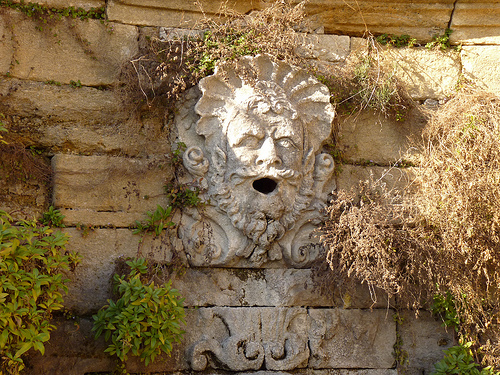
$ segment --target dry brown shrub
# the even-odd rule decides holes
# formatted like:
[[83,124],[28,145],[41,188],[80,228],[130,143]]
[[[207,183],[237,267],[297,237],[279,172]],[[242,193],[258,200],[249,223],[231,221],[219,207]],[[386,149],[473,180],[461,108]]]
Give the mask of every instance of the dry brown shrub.
[[192,31],[189,36],[163,41],[156,37],[146,37],[142,42],[142,48],[138,56],[122,69],[121,90],[127,101],[137,105],[146,104],[150,107],[156,104],[170,112],[174,110],[175,102],[180,99],[183,92],[198,83],[201,78],[213,73],[216,64],[233,64],[240,56],[267,53],[275,60],[282,60],[298,66],[306,66],[305,59],[295,53],[296,46],[301,42],[296,31],[297,25],[303,24],[305,16],[303,3],[293,6],[287,2],[276,1],[263,10],[247,15],[239,14],[226,8],[221,9],[219,19],[204,19],[195,27],[199,32]]
[[414,107],[414,103],[404,87],[394,75],[392,68],[384,60],[384,48],[373,36],[369,35],[363,40],[360,48],[351,52],[345,63],[341,64],[320,65],[316,67],[317,75],[329,88],[332,95],[332,101],[336,106],[337,112],[341,115],[350,115],[366,109],[373,109],[384,115],[393,117],[400,121],[404,120],[409,111]]
[[415,177],[410,191],[396,192],[387,191],[376,185],[364,183],[362,187],[360,201],[353,193],[339,192],[329,209],[329,219],[323,229],[325,233],[323,240],[327,247],[330,266],[343,283],[363,282],[383,289],[396,296],[403,307],[429,307],[434,295],[449,292],[454,298],[460,324],[458,333],[475,343],[476,358],[486,364],[499,366],[500,362],[500,299],[498,295],[500,278],[500,99],[488,93],[466,89],[460,91],[433,116],[425,130],[420,165],[415,171]]

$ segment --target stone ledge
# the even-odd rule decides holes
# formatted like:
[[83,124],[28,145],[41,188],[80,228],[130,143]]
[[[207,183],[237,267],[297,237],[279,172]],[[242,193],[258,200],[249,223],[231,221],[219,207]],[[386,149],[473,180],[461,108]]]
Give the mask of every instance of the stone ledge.
[[312,0],[306,4],[305,8],[308,15],[319,17],[324,25],[326,34],[345,34],[361,36],[368,30],[375,35],[385,33],[398,35],[407,34],[423,41],[429,41],[434,34],[442,34],[446,28],[452,12],[454,0],[445,0],[438,3],[434,1],[426,0],[414,1],[410,0],[396,1],[384,1],[362,0],[354,2],[348,2],[341,0],[320,1]]
[[177,0],[167,2],[156,0],[109,0],[108,5],[107,12],[109,20],[129,24],[147,26],[179,27],[184,28],[195,27],[198,22],[205,17],[216,17],[218,13],[223,5],[240,13],[246,14],[252,10],[259,9],[261,0],[244,1],[238,1],[204,0],[197,2]]

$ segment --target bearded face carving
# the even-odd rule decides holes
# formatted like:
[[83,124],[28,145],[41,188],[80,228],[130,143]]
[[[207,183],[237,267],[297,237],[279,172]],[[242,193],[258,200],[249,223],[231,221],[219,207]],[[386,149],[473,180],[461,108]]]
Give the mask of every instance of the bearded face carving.
[[[194,108],[198,117],[196,124],[187,122],[178,126],[180,139],[188,145],[184,158],[184,164],[192,177],[201,178],[207,187],[205,199],[211,201],[204,217],[197,214],[188,217],[183,228],[183,243],[194,266],[209,263],[232,265],[242,261],[259,266],[264,263],[283,260],[298,266],[311,260],[303,240],[309,235],[319,215],[319,210],[326,200],[324,189],[332,174],[333,161],[330,155],[321,153],[320,148],[330,134],[334,112],[329,100],[328,89],[307,73],[285,64],[274,64],[267,56],[245,57],[239,63],[253,72],[254,77],[250,83],[232,71],[218,71],[213,75],[202,80],[199,85],[202,95]],[[208,234],[202,235],[203,228],[209,226]]]

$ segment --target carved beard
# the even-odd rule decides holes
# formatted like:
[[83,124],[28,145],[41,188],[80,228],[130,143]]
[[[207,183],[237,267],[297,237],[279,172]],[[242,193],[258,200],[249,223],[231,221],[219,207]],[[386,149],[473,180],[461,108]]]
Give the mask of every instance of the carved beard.
[[[282,170],[278,173],[282,178],[279,184],[288,184],[293,186],[298,190],[294,201],[289,204],[281,202],[280,206],[282,214],[278,217],[271,217],[265,208],[261,208],[257,205],[251,205],[255,208],[248,209],[249,205],[244,205],[242,200],[237,198],[233,193],[233,187],[258,174],[240,171],[236,183],[227,181],[219,182],[217,190],[213,195],[219,209],[226,213],[235,227],[240,230],[251,242],[239,254],[248,257],[252,254],[252,260],[260,260],[268,253],[271,260],[281,259],[281,249],[278,243],[285,233],[293,227],[298,217],[310,204],[313,197],[312,184],[313,186],[312,169],[303,177],[299,172]],[[298,183],[302,177],[302,183]]]

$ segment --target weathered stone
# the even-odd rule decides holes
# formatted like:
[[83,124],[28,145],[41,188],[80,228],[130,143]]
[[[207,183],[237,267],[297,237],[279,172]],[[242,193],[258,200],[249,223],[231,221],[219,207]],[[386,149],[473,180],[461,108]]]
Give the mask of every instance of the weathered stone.
[[203,30],[174,28],[170,27],[160,27],[158,35],[161,41],[166,41],[181,40],[187,38],[201,38],[205,32]]
[[438,2],[427,0],[414,1],[410,0],[396,1],[385,1],[361,0],[348,2],[343,0],[334,0],[324,1],[314,0],[306,3],[305,9],[308,15],[320,17],[325,27],[325,34],[345,34],[362,36],[368,31],[374,34],[380,34],[385,33],[398,35],[407,34],[420,40],[428,41],[436,34],[442,34],[447,27],[453,8],[454,0],[445,0]]
[[[105,6],[105,0],[37,0],[36,3],[38,4],[45,5],[49,7],[62,8],[73,7],[78,8],[82,8],[86,10],[93,8],[99,8]],[[11,0],[15,3],[19,3],[24,0]]]
[[173,285],[185,299],[185,306],[275,306],[279,307],[286,306],[332,307],[344,305],[344,308],[385,308],[388,304],[387,297],[378,291],[376,303],[372,300],[368,288],[359,286],[353,295],[346,296],[341,294],[332,286],[328,291],[320,289],[317,284],[322,281],[320,275],[314,276],[312,271],[307,269],[253,269],[187,268],[185,273],[177,274],[172,278]]
[[[397,369],[358,369],[354,370],[338,369],[318,370],[310,369],[301,369],[300,372],[301,375],[397,375]],[[252,372],[239,372],[240,375],[289,375],[296,374],[296,372],[272,371],[254,371]],[[211,371],[210,374],[213,375],[225,375],[226,372]],[[182,372],[177,374],[171,374],[174,375],[182,375]]]
[[0,112],[6,116],[5,122],[9,130],[22,140],[25,145],[49,149],[54,152],[97,153],[105,153],[144,157],[153,154],[166,154],[170,152],[169,129],[163,125],[164,113],[149,112],[138,118],[132,115],[132,108],[123,105],[118,94],[110,90],[101,90],[89,87],[76,89],[69,86],[14,79],[0,79]]
[[12,216],[14,220],[31,220],[34,218],[40,218],[49,205],[50,199],[50,188],[48,182],[31,179],[25,181],[21,180],[11,183],[6,183],[4,171],[0,169],[0,210],[8,213]]
[[338,136],[339,140],[337,146],[343,153],[343,157],[347,160],[363,164],[385,164],[394,163],[407,155],[412,146],[411,138],[418,138],[425,122],[414,112],[406,115],[405,121],[397,121],[390,117],[386,117],[382,114],[371,111],[365,110],[340,121]]
[[454,337],[454,330],[450,328],[447,331],[443,326],[441,321],[433,317],[427,312],[420,312],[417,319],[413,311],[404,311],[399,314],[401,314],[402,321],[399,326],[399,332],[402,344],[400,348],[408,354],[408,368],[415,370],[419,374],[423,373],[428,374],[432,373],[435,364],[443,358],[443,351],[456,344]]
[[65,221],[68,225],[75,225],[79,223],[106,226],[128,227],[134,224],[136,220],[143,221],[146,217],[147,210],[154,211],[158,204],[166,207],[166,199],[164,195],[164,186],[166,179],[171,178],[171,172],[166,159],[139,159],[99,156],[82,156],[58,154],[51,159],[54,172],[53,203],[66,216]]
[[14,51],[14,44],[12,39],[13,37],[8,18],[3,12],[0,12],[0,75],[6,75],[10,70],[12,64],[16,62],[13,61]]
[[450,27],[453,31],[450,37],[451,43],[474,44],[500,44],[500,4],[496,1],[461,0],[456,2],[455,8]]
[[500,46],[464,46],[461,53],[463,69],[463,73],[465,77],[471,80],[479,87],[485,89],[498,95],[500,94]]
[[379,178],[388,190],[394,189],[401,190],[405,188],[411,180],[411,169],[402,169],[394,167],[392,168],[369,166],[368,167],[348,165],[342,165],[342,170],[337,179],[337,183],[338,189],[349,191],[353,188],[355,189],[359,186],[359,182],[372,180],[377,182]]
[[309,314],[311,319],[310,342],[311,356],[309,362],[309,367],[314,368],[392,368],[394,363],[393,348],[396,337],[396,329],[391,310],[353,310],[331,309],[310,309]]
[[306,35],[302,36],[303,40],[302,39],[296,52],[307,58],[313,58],[330,62],[340,62],[345,60],[349,54],[350,50],[350,39],[348,36],[328,35]]
[[97,20],[88,20],[84,21],[64,17],[60,20],[54,20],[52,24],[40,24],[21,13],[12,10],[2,17],[8,17],[7,23],[11,25],[13,38],[16,47],[10,72],[13,77],[24,79],[43,81],[55,81],[68,84],[72,81],[76,82],[80,81],[81,85],[96,86],[115,84],[121,65],[138,52],[137,42],[138,32],[137,27],[118,24],[110,24],[106,25]]
[[461,68],[460,55],[454,51],[448,52],[430,50],[423,48],[403,48],[399,49],[391,48],[387,48],[384,55],[386,68],[394,73],[395,77],[403,83],[405,88],[413,99],[418,100],[429,98],[442,99],[446,97],[455,90],[461,73]]
[[[199,84],[202,95],[197,102],[195,97],[181,108],[176,122],[179,138],[188,147],[183,157],[184,165],[189,172],[188,181],[196,179],[206,190],[201,197],[208,203],[204,208],[204,216],[186,211],[179,231],[192,266],[218,265],[245,267],[259,267],[266,263],[281,262],[297,267],[305,267],[318,257],[318,241],[311,241],[311,235],[320,219],[320,208],[325,205],[328,193],[333,189],[332,180],[334,165],[332,156],[321,151],[321,146],[331,133],[334,113],[328,88],[308,73],[284,63],[275,63],[266,55],[240,58],[238,65],[254,71],[255,83],[231,68],[216,70],[215,74],[201,80]],[[200,118],[195,122],[185,112],[193,111],[193,106]]]
[[194,342],[189,351],[189,359],[190,367],[198,372],[208,368],[223,368],[235,371],[257,370],[263,367],[272,370],[288,370],[306,367],[309,356],[308,341],[308,319],[307,310],[302,308],[224,308],[198,309],[198,318],[194,327],[190,327],[192,332],[198,332],[203,327],[203,335],[197,334],[198,340],[194,341],[191,337],[189,341]]
[[[167,264],[172,261],[175,245],[167,232],[159,236],[148,236],[134,235],[131,230],[123,229],[103,229],[81,226],[81,229],[67,228],[63,231],[71,236],[66,249],[77,252],[82,256],[82,261],[76,268],[74,272],[69,274],[71,281],[69,285],[69,292],[65,300],[65,307],[83,315],[96,311],[105,304],[107,299],[112,298],[113,275],[116,271],[117,261],[123,261],[127,258],[136,257],[144,257],[162,264]],[[192,283],[191,288],[197,288]]]
[[160,0],[112,0],[108,2],[107,13],[109,20],[136,25],[190,28],[194,26],[204,17],[216,17],[219,12],[225,7],[236,11],[245,14],[255,9],[260,9],[261,0],[244,1],[246,2],[238,1],[204,0],[196,2],[188,2],[180,0],[169,1],[168,3]]

